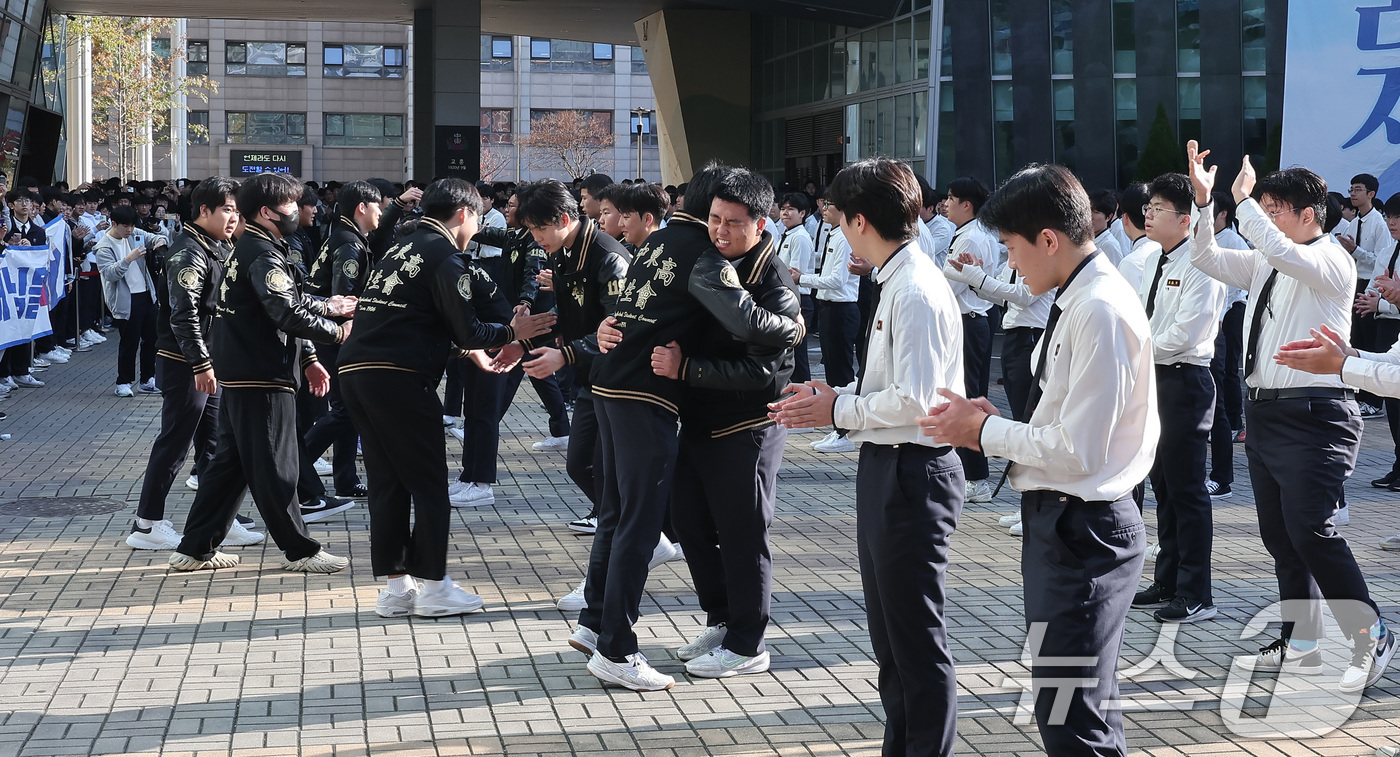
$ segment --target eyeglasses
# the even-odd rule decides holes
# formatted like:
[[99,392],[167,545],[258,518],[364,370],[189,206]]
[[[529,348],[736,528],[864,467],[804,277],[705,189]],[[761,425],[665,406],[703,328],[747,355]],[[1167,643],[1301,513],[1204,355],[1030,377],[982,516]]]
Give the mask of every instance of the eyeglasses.
[[1283,214],[1291,212],[1299,212],[1305,208],[1298,207],[1296,208],[1286,208],[1275,211],[1265,211],[1272,218],[1276,219]]
[[1142,210],[1145,217],[1154,217],[1163,212],[1167,212],[1179,215],[1187,215],[1173,209],[1162,206],[1150,205],[1143,205]]

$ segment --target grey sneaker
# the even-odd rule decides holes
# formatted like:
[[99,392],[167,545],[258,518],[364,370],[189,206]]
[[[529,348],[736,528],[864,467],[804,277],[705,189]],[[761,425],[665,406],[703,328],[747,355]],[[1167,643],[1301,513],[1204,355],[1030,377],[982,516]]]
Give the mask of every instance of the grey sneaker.
[[724,678],[747,674],[753,674],[767,672],[770,665],[770,655],[766,650],[753,657],[744,656],[720,647],[686,663],[686,671],[691,675],[706,678]]
[[673,678],[654,669],[643,654],[639,652],[628,655],[625,663],[614,663],[595,650],[586,668],[591,675],[607,683],[612,683],[634,691],[660,691],[672,688],[675,682]]
[[720,647],[727,633],[727,627],[724,622],[714,626],[710,626],[705,629],[692,641],[677,650],[677,658],[683,661],[689,661],[702,656]]
[[217,552],[208,560],[203,560],[176,552],[170,556],[168,563],[170,569],[184,572],[204,570],[210,570],[233,567],[239,564],[239,556]]
[[349,564],[349,559],[335,556],[323,549],[314,555],[296,560],[283,559],[281,567],[285,570],[297,572],[330,574],[345,569]]
[[1380,548],[1386,550],[1400,550],[1400,533],[1396,534],[1383,540],[1379,543]]

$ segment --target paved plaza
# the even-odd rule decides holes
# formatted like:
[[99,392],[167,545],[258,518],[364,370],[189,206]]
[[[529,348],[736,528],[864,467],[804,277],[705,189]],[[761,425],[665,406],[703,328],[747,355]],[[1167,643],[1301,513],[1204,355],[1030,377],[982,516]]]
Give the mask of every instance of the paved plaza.
[[[372,612],[380,585],[369,573],[368,516],[363,506],[309,527],[332,553],[351,556],[351,569],[329,576],[283,572],[271,543],[241,549],[238,568],[194,574],[168,573],[165,553],[137,552],[124,546],[150,445],[158,429],[159,397],[112,397],[117,339],[39,375],[49,387],[12,393],[0,456],[0,755],[120,754],[201,755],[878,755],[883,727],[855,553],[854,456],[811,453],[811,433],[790,436],[773,530],[772,673],[717,681],[687,678],[673,652],[704,626],[684,562],[672,561],[651,572],[638,629],[642,649],[658,668],[677,677],[674,690],[643,695],[601,686],[566,643],[573,619],[552,604],[580,580],[590,541],[563,526],[588,508],[563,471],[563,454],[529,451],[546,430],[545,419],[526,382],[502,429],[501,474],[495,507],[454,510],[449,572],[486,602],[486,612],[449,619],[382,620]],[[1130,753],[1138,755],[1373,755],[1376,746],[1400,743],[1400,673],[1392,672],[1364,695],[1344,725],[1321,738],[1252,738],[1240,735],[1266,716],[1268,692],[1252,689],[1241,718],[1223,719],[1221,698],[1234,656],[1252,653],[1271,637],[1242,638],[1248,621],[1276,595],[1272,573],[1257,532],[1242,449],[1236,444],[1237,494],[1215,506],[1215,592],[1221,615],[1166,638],[1147,612],[1132,613],[1122,667],[1136,666],[1158,648],[1175,652],[1123,684]],[[959,754],[1039,754],[1034,723],[1017,715],[1023,666],[1019,541],[995,523],[1017,500],[1007,488],[992,505],[968,505],[953,540],[948,576],[950,634],[959,677]],[[1353,524],[1344,528],[1386,618],[1400,624],[1400,553],[1380,551],[1376,541],[1400,530],[1395,496],[1366,486],[1390,461],[1389,436],[1383,420],[1369,422],[1360,466],[1349,489]],[[171,518],[180,529],[193,494],[179,485],[171,496]],[[82,514],[54,515],[69,504]]]

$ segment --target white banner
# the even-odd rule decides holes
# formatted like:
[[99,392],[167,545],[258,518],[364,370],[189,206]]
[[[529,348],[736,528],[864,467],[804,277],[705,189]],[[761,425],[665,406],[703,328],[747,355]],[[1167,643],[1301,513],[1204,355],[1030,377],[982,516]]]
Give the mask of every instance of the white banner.
[[[1328,0],[1290,0],[1289,6],[1281,167],[1304,166],[1323,176],[1331,190],[1346,194],[1352,177],[1365,172],[1380,178],[1379,202],[1400,191],[1400,115],[1395,112],[1400,104],[1400,0],[1369,0],[1344,4]],[[1222,167],[1221,175],[1233,177],[1236,167]]]
[[0,349],[26,344],[33,339],[53,333],[49,318],[49,294],[47,290],[52,253],[50,245],[37,246],[11,246],[0,252]]
[[49,294],[47,304],[51,311],[66,296],[66,286],[71,267],[70,255],[71,233],[70,228],[62,216],[57,216],[45,226],[48,244],[51,249],[50,270],[49,278],[46,284]]

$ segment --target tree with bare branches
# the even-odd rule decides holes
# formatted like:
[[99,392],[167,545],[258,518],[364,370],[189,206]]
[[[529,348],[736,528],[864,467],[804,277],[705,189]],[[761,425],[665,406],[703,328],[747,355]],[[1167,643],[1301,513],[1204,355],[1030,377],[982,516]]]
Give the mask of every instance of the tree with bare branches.
[[111,147],[111,154],[95,153],[94,158],[118,176],[128,178],[136,172],[138,150],[157,141],[156,134],[168,133],[169,117],[175,108],[186,108],[184,98],[197,97],[207,104],[210,94],[217,92],[217,83],[205,76],[171,77],[171,62],[185,54],[183,40],[171,40],[171,54],[168,58],[152,53],[151,39],[171,30],[175,24],[169,19],[97,16],[75,16],[69,20],[68,33],[87,39],[91,44],[93,136]]
[[526,151],[528,165],[535,170],[561,170],[571,179],[580,179],[593,172],[611,169],[614,140],[610,113],[605,111],[590,112],[569,110],[548,112],[532,116],[530,125],[531,133],[520,141],[520,147]]
[[493,182],[500,180],[507,175],[507,170],[510,166],[511,157],[507,150],[502,149],[498,144],[494,146],[486,141],[483,136],[481,148],[480,163],[480,174],[483,181]]

